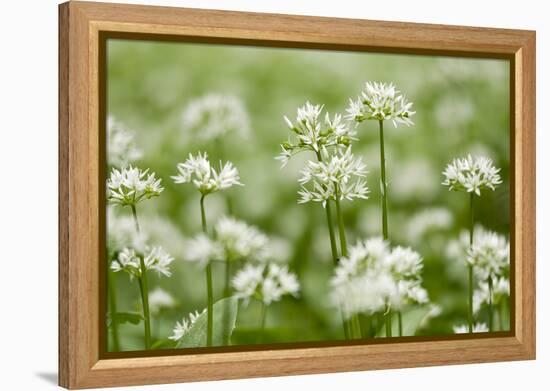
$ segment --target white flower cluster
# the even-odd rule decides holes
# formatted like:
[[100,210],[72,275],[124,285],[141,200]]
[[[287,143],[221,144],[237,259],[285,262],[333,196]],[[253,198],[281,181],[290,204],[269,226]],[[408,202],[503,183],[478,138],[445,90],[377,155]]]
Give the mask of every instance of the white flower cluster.
[[137,249],[139,251],[144,251],[144,247],[148,237],[143,233],[137,234],[135,226],[135,221],[129,215],[120,215],[115,213],[114,206],[110,205],[108,209],[107,214],[107,246],[110,251],[119,251],[126,247]]
[[462,230],[458,239],[449,242],[446,249],[446,256],[452,260],[463,261],[465,260],[473,266],[476,274],[480,279],[485,280],[490,276],[494,279],[507,276],[509,271],[509,243],[503,235],[487,230],[480,225],[475,225],[473,239],[474,246],[470,249],[469,241],[469,234],[467,230]]
[[312,151],[318,154],[324,148],[334,146],[349,146],[350,142],[354,139],[356,132],[343,122],[340,114],[336,114],[332,119],[328,113],[325,114],[324,120],[319,120],[324,107],[320,105],[314,105],[307,101],[304,106],[297,109],[297,117],[294,123],[284,116],[284,120],[290,129],[296,136],[295,143],[290,140],[280,145],[282,150],[280,154],[276,159],[281,161],[283,168],[292,156],[302,151]]
[[161,309],[166,308],[170,308],[175,305],[175,301],[173,297],[170,293],[159,287],[149,292],[149,305],[151,313],[158,313]]
[[[301,197],[298,203],[304,203],[312,201],[317,202],[322,202],[324,207],[327,200],[341,200],[345,199],[352,200],[356,198],[367,199],[369,190],[364,179],[367,173],[366,166],[360,157],[356,158],[351,152],[351,146],[344,151],[338,149],[333,155],[329,156],[325,148],[322,149],[323,161],[308,161],[307,165],[302,171],[302,177],[298,180],[301,185],[301,189],[298,193]],[[311,190],[304,185],[312,183]]]
[[187,250],[184,258],[190,262],[195,262],[203,267],[210,262],[217,261],[240,261],[259,262],[263,263],[272,260],[273,256],[270,252],[270,239],[256,227],[249,225],[244,222],[228,217],[223,217],[214,225],[214,239],[202,233],[187,241]]
[[[476,333],[488,332],[489,331],[488,326],[484,323],[475,323],[473,327],[473,332]],[[468,325],[458,325],[460,326],[455,326],[454,325],[453,330],[455,334],[468,334],[469,330]]]
[[423,265],[421,256],[411,249],[398,246],[392,249],[381,237],[375,237],[358,243],[350,248],[348,256],[342,258],[335,270],[335,274],[331,281],[332,292],[331,297],[334,305],[342,309],[344,315],[347,319],[356,314],[365,313],[370,314],[391,309],[400,310],[409,303],[425,303],[429,301],[427,292],[422,286],[421,272]]
[[480,196],[482,190],[489,189],[494,191],[497,185],[502,183],[499,173],[500,169],[497,169],[493,164],[492,160],[486,157],[473,157],[469,154],[468,157],[461,159],[455,159],[448,165],[443,173],[445,178],[442,184],[449,187],[449,190],[472,192]]
[[206,309],[201,312],[196,311],[189,314],[187,319],[184,317],[181,322],[177,322],[173,330],[173,335],[168,337],[171,340],[175,341],[179,341],[188,333],[191,328],[196,322],[201,315],[205,313]]
[[413,215],[411,217],[406,225],[406,232],[408,240],[413,243],[418,243],[428,232],[441,232],[451,228],[453,221],[453,215],[447,208],[435,207],[421,210]]
[[245,137],[249,135],[250,131],[250,120],[244,105],[240,99],[233,95],[219,94],[213,93],[201,97],[190,102],[183,113],[182,118],[182,123],[184,130],[188,130],[194,133],[198,139],[205,141],[216,139],[228,134],[235,134]]
[[149,173],[149,169],[141,170],[136,167],[129,166],[119,170],[115,168],[112,169],[111,174],[107,182],[107,199],[109,202],[123,206],[134,206],[143,200],[159,196],[164,189],[161,185],[161,179],[157,179],[154,173]]
[[201,154],[200,151],[195,158],[191,153],[186,161],[177,165],[179,175],[171,176],[176,184],[191,183],[204,195],[227,189],[235,185],[241,185],[238,171],[231,162],[226,162],[223,166],[221,162],[219,172],[211,166],[207,153]]
[[111,269],[115,272],[123,271],[129,274],[131,278],[141,276],[141,260],[143,260],[146,270],[155,270],[159,275],[163,275],[167,277],[171,277],[171,272],[169,266],[172,262],[174,258],[159,246],[156,246],[151,248],[147,248],[145,252],[141,253],[132,248],[126,247],[119,252],[117,258],[111,261]]
[[251,261],[258,261],[262,262],[269,258],[268,248],[269,242],[268,237],[255,227],[229,217],[223,217],[215,224],[214,231],[216,240],[220,245],[223,250],[225,260],[230,261],[242,260]]
[[282,266],[272,263],[267,265],[263,264],[255,265],[249,263],[235,275],[232,282],[236,297],[242,299],[246,302],[252,298],[256,299],[268,305],[273,302],[281,300],[282,296],[287,295],[297,296],[300,290],[300,286],[295,274],[289,272],[286,266]]
[[469,264],[473,265],[477,275],[483,280],[487,280],[489,278],[496,279],[507,274],[509,267],[509,244],[505,237],[494,232],[485,230],[481,230],[473,244],[472,248],[468,250],[468,255],[467,260]]
[[136,147],[133,133],[125,128],[121,123],[111,116],[109,116],[107,122],[107,153],[109,165],[117,167],[123,168],[142,157],[142,151]]
[[347,111],[347,118],[359,122],[366,120],[391,120],[396,128],[398,123],[409,126],[413,124],[411,118],[416,112],[411,111],[412,106],[412,102],[408,102],[405,96],[398,91],[392,83],[388,84],[375,82],[367,82],[364,89],[359,97],[355,101],[350,98],[350,105]]

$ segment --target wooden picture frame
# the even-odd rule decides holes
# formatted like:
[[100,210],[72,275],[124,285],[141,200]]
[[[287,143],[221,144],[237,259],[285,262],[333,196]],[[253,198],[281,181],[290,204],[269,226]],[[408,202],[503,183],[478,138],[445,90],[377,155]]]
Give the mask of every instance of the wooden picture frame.
[[[59,5],[59,384],[69,389],[304,374],[531,359],[535,357],[535,32],[531,31],[313,17],[112,4],[73,1]],[[512,331],[506,335],[460,338],[397,338],[395,342],[348,345],[308,346],[251,351],[208,352],[180,355],[105,357],[100,350],[102,313],[99,297],[103,278],[98,267],[104,241],[99,233],[102,223],[101,199],[104,153],[100,147],[102,140],[100,118],[104,105],[100,100],[99,64],[104,54],[100,44],[105,35],[134,34],[166,40],[190,40],[197,42],[243,43],[279,47],[307,47],[381,52],[500,58],[509,60],[511,65],[511,149],[513,200],[511,211],[513,225],[511,229],[514,279],[511,286],[513,302]]]

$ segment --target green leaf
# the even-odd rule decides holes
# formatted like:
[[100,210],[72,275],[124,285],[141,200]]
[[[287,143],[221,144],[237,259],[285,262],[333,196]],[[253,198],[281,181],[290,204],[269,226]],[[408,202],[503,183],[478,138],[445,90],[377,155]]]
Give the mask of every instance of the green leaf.
[[110,314],[109,313],[108,326],[110,326],[115,323],[117,324],[130,323],[136,325],[140,323],[143,319],[143,315],[136,313],[116,312],[118,313],[114,313]]
[[168,339],[161,339],[156,341],[152,344],[151,349],[171,348],[174,348],[176,343],[175,341]]
[[[414,336],[422,322],[430,311],[430,306],[418,306],[411,309],[407,311],[402,313],[402,320],[403,336]],[[396,313],[394,313],[392,319],[392,336],[399,336],[398,323],[398,318]],[[385,337],[385,326],[382,325],[376,336],[379,337]]]
[[[234,297],[222,299],[216,302],[213,307],[213,329],[212,342],[213,346],[220,346],[226,344],[230,337],[235,327],[238,309],[238,300]],[[199,317],[191,328],[182,338],[178,343],[177,347],[181,348],[202,347],[206,347],[207,321],[207,311],[199,316]],[[224,310],[228,310],[228,314],[227,318],[224,317]],[[224,320],[227,319],[228,327],[224,327]]]

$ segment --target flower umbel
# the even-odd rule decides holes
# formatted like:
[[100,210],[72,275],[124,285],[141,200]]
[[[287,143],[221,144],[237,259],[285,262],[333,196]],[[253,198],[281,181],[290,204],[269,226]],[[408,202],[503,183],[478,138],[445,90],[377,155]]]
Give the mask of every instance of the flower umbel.
[[294,274],[289,272],[286,266],[282,266],[272,263],[268,265],[256,265],[248,264],[241,270],[236,275],[233,279],[233,286],[236,292],[235,295],[237,298],[244,299],[246,303],[249,299],[254,298],[268,305],[273,302],[281,300],[282,296],[287,295],[297,296],[299,292],[300,288],[299,282]]
[[244,222],[228,217],[224,217],[216,223],[214,229],[216,239],[225,254],[225,259],[228,261],[245,260],[250,261],[264,261],[269,257],[268,250],[269,238],[255,227],[249,225]]
[[189,130],[195,134],[200,139],[206,141],[216,139],[228,134],[236,134],[245,137],[250,133],[250,121],[243,102],[236,96],[215,93],[206,95],[196,99],[190,102],[183,113],[182,118],[182,122],[184,130]]
[[[298,194],[301,196],[299,203],[304,203],[312,201],[317,202],[322,202],[324,206],[327,200],[352,200],[356,198],[367,199],[369,190],[364,179],[367,173],[366,166],[360,157],[356,158],[351,152],[351,146],[344,151],[338,150],[329,156],[327,150],[323,148],[322,155],[325,158],[321,161],[308,161],[308,165],[302,170],[302,177],[298,180],[302,187]],[[304,186],[309,183],[312,183],[310,190]]]
[[161,185],[161,179],[157,179],[154,173],[149,173],[147,168],[145,171],[131,165],[126,168],[119,169],[113,168],[110,176],[107,182],[107,199],[109,202],[123,206],[134,206],[143,200],[158,197],[164,189]]
[[366,82],[365,87],[360,96],[355,101],[350,98],[350,105],[347,111],[347,118],[356,122],[362,122],[366,120],[391,120],[395,128],[399,124],[404,124],[409,126],[414,124],[410,118],[416,113],[411,110],[412,106],[412,102],[408,102],[405,96],[398,91],[392,83],[388,84],[380,82]]
[[238,171],[231,162],[226,162],[223,166],[220,161],[220,168],[217,170],[211,166],[207,153],[201,154],[200,151],[196,157],[190,154],[186,161],[177,165],[179,175],[171,176],[176,184],[191,183],[204,195],[227,189],[235,185],[241,185]]
[[107,152],[109,165],[122,168],[141,158],[143,154],[141,150],[135,145],[134,134],[128,130],[118,121],[113,117],[109,115],[107,122]]
[[141,276],[141,271],[140,264],[142,257],[144,262],[146,270],[153,270],[157,272],[159,276],[163,275],[167,277],[172,276],[169,267],[174,258],[159,246],[155,247],[147,248],[143,255],[132,248],[125,248],[120,251],[116,259],[112,260],[111,265],[111,269],[115,272],[123,271],[129,274],[131,278]]
[[495,190],[496,186],[502,183],[499,173],[500,169],[497,169],[493,164],[492,160],[486,157],[473,157],[469,154],[468,157],[461,159],[455,159],[448,165],[443,173],[445,178],[442,184],[449,187],[449,190],[472,192],[479,196],[481,195],[481,190]]
[[288,127],[296,136],[295,141],[290,140],[281,144],[281,153],[276,159],[281,161],[283,168],[292,156],[303,151],[311,151],[318,153],[324,148],[332,146],[349,146],[351,141],[355,140],[355,136],[356,132],[343,122],[340,114],[336,114],[331,118],[327,112],[323,120],[320,119],[323,110],[323,106],[319,105],[314,105],[307,101],[305,105],[297,109],[297,117],[294,123],[285,116],[284,119]]

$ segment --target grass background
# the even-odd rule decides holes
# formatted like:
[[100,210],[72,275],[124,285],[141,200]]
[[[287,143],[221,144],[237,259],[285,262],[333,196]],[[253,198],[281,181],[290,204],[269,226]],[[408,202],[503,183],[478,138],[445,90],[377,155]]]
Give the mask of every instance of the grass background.
[[[281,116],[295,117],[295,110],[307,100],[324,104],[329,113],[344,112],[350,97],[355,98],[367,80],[393,82],[414,102],[415,125],[409,128],[387,125],[385,134],[389,201],[389,233],[393,243],[413,246],[424,258],[424,284],[432,301],[442,307],[443,313],[419,330],[417,334],[436,335],[452,333],[452,325],[466,321],[466,269],[463,264],[445,258],[445,245],[468,225],[468,199],[464,194],[450,193],[441,185],[443,168],[452,158],[471,153],[488,155],[501,170],[503,184],[495,192],[485,193],[476,206],[476,220],[488,228],[508,236],[510,224],[509,209],[509,65],[506,61],[405,55],[151,42],[109,40],[107,74],[108,114],[114,116],[135,132],[137,144],[145,154],[137,166],[151,169],[162,179],[165,190],[159,198],[139,205],[142,225],[153,241],[167,249],[175,258],[172,277],[159,279],[151,273],[150,287],[161,286],[176,298],[177,305],[153,318],[154,338],[162,339],[170,335],[175,322],[188,313],[207,306],[203,271],[183,261],[184,239],[201,231],[197,191],[190,186],[173,184],[170,175],[176,175],[176,164],[186,159],[189,152],[208,151],[214,160],[230,160],[238,167],[244,187],[230,190],[234,216],[257,226],[269,235],[286,240],[290,268],[298,274],[302,287],[300,299],[286,299],[271,306],[268,313],[266,342],[332,340],[341,338],[341,328],[328,300],[327,281],[333,271],[324,213],[319,204],[297,205],[297,177],[307,158],[306,154],[300,155],[281,170],[274,158],[279,152],[279,144],[290,135]],[[229,93],[242,99],[250,115],[252,132],[250,138],[229,137],[220,144],[201,144],[181,126],[181,113],[190,101],[208,93]],[[358,128],[359,142],[354,143],[354,153],[362,156],[370,172],[367,179],[371,192],[370,200],[343,203],[349,244],[381,232],[380,211],[378,129],[375,122],[367,122]],[[428,232],[413,239],[412,216],[434,207],[447,208],[454,217],[449,229]],[[252,302],[248,307],[241,307],[233,340],[237,344],[254,343],[259,322],[257,306]],[[140,311],[139,289],[124,275],[118,273],[115,277],[119,311]],[[122,350],[142,349],[142,325],[125,324],[120,329]],[[207,213],[210,226],[228,211],[222,194],[207,197]],[[215,297],[221,297],[222,267],[214,269]]]

